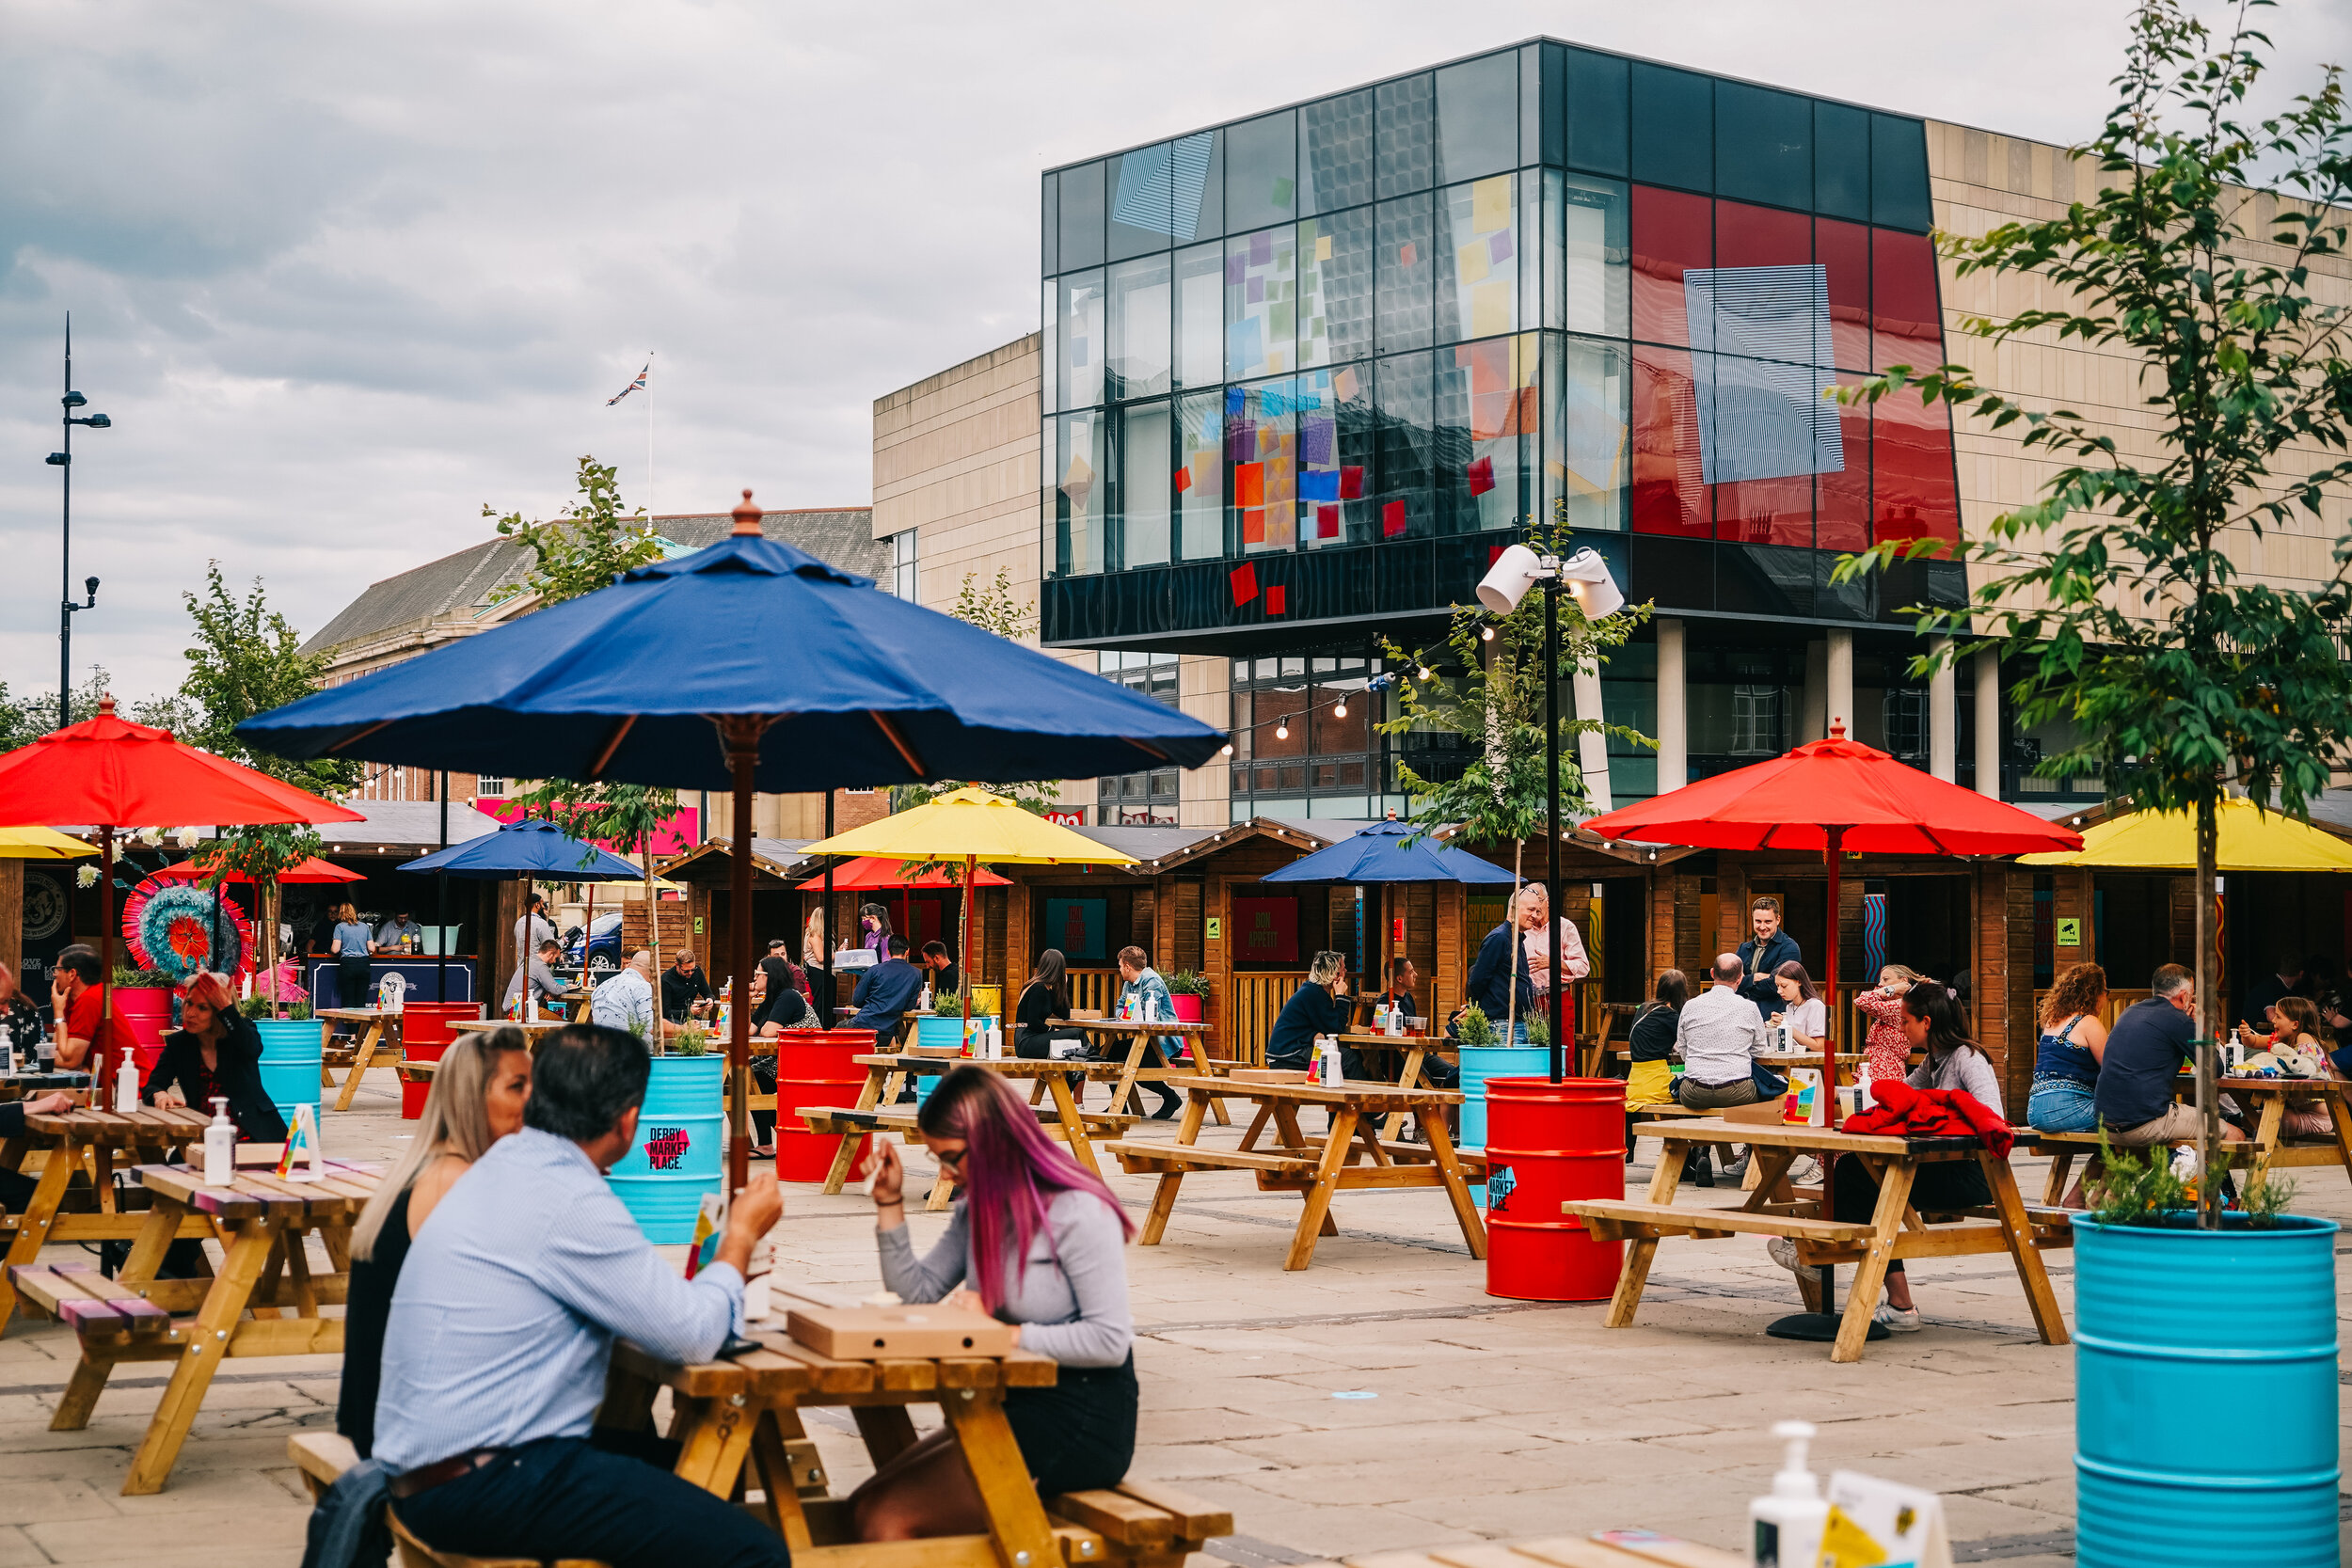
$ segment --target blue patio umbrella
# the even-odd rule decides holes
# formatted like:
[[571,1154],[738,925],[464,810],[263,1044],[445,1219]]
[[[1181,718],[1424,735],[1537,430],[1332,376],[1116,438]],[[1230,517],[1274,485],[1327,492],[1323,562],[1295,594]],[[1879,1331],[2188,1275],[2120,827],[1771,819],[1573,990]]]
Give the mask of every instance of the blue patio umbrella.
[[[1352,835],[1305,856],[1260,879],[1265,882],[1336,882],[1363,885],[1447,881],[1476,885],[1514,883],[1512,872],[1432,837],[1427,827],[1391,818],[1372,825]],[[1384,985],[1390,929],[1384,896],[1380,923]]]
[[[760,513],[745,491],[732,537],[699,551],[629,571],[612,585],[247,721],[237,732],[250,743],[290,759],[338,756],[498,776],[551,777],[732,791],[735,1017],[749,1021],[752,796],[958,780],[986,783],[1079,778],[1206,762],[1225,745],[1225,735],[1174,708],[983,630],[875,590],[871,581],[760,533]],[[746,1029],[732,1029],[728,1051],[737,1085],[732,1185],[744,1180]]]
[[[531,879],[539,875],[559,881],[632,880],[644,875],[644,868],[569,834],[550,821],[528,817],[503,825],[497,832],[482,835],[399,866],[402,871],[490,881],[515,876],[523,881],[523,907],[528,911]],[[446,1001],[447,928],[444,910],[437,966],[437,996]],[[529,970],[527,919],[518,937],[518,969]]]

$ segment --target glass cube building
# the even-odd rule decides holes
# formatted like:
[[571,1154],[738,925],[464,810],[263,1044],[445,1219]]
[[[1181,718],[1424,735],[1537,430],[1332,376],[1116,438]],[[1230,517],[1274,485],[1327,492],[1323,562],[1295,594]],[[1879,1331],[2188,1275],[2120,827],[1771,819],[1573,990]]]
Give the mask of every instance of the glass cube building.
[[[1364,654],[1375,634],[1425,639],[1531,520],[1562,516],[1609,559],[1630,596],[1670,613],[1797,625],[1903,626],[1899,607],[1964,597],[1961,567],[1918,562],[1860,584],[1831,583],[1836,555],[1882,540],[1958,536],[1959,512],[1948,414],[1909,396],[1845,408],[1822,392],[1893,365],[1945,361],[1922,120],[1538,39],[1045,173],[1042,180],[1042,631],[1048,644],[1232,656],[1237,705],[1268,657]],[[1782,690],[1778,654],[1772,671],[1730,673],[1727,686]],[[1311,684],[1314,668],[1275,663],[1273,685]],[[1612,682],[1637,707],[1631,656]],[[1741,697],[1746,734],[1758,708],[1792,699]]]

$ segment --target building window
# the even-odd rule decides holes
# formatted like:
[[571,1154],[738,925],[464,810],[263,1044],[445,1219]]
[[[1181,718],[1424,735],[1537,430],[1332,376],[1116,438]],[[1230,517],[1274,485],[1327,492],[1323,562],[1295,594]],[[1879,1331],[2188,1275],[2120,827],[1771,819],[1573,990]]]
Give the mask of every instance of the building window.
[[888,542],[891,553],[888,574],[881,585],[884,591],[910,603],[917,602],[917,531],[910,529],[890,536]]
[[[1179,769],[1162,768],[1098,779],[1096,822],[1101,825],[1179,825]],[[1171,654],[1105,651],[1098,655],[1098,671],[1104,677],[1172,707],[1179,704],[1179,658]]]
[[[1378,662],[1363,656],[1332,654],[1233,660],[1232,665],[1231,791],[1235,820],[1256,815],[1371,816],[1404,803],[1386,773],[1390,763],[1375,722],[1389,716],[1386,694],[1370,689]],[[1429,777],[1416,755],[1415,769]]]
[[507,795],[508,782],[505,778],[493,776],[477,776],[475,794],[478,799],[503,800]]

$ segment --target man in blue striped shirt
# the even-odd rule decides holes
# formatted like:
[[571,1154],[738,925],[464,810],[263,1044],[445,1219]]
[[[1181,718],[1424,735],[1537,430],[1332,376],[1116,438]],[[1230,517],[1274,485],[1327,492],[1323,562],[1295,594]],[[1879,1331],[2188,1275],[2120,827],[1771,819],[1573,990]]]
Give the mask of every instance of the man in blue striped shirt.
[[402,1524],[436,1549],[473,1556],[600,1560],[614,1566],[787,1564],[783,1539],[740,1509],[646,1462],[655,1445],[647,1434],[590,1431],[603,1393],[612,1339],[624,1336],[670,1361],[709,1360],[741,1328],[743,1275],[753,1247],[781,1214],[774,1178],[759,1175],[732,1204],[717,1260],[688,1282],[657,1255],[604,1176],[633,1147],[650,1069],[646,1047],[631,1034],[578,1023],[554,1032],[538,1047],[524,1130],[496,1144],[443,1197],[402,1266],[386,1335],[373,1456],[396,1473],[389,1486]]

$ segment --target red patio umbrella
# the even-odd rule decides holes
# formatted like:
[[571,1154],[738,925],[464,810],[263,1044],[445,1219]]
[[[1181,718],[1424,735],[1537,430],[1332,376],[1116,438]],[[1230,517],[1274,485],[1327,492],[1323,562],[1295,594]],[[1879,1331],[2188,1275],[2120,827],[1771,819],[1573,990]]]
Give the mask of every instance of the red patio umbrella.
[[[965,881],[960,870],[951,871],[934,863],[914,876],[905,875],[902,869],[907,863],[886,856],[861,856],[844,862],[834,869],[834,885],[836,890],[869,890],[914,887],[961,889]],[[984,869],[977,869],[972,882],[976,886],[1009,886],[1009,879]],[[803,887],[820,884],[822,873],[803,879]]]
[[[113,848],[115,832],[122,829],[193,823],[238,825],[267,823],[360,821],[364,816],[234,762],[178,742],[169,732],[119,720],[111,695],[102,698],[99,714],[0,756],[0,813],[13,825],[90,825],[98,830],[101,855],[102,1021],[111,1020],[111,977],[114,965]],[[103,1079],[107,1065],[103,1060],[91,1069]]]
[[[310,856],[298,864],[279,874],[276,879],[280,882],[311,883],[331,883],[365,880],[367,875],[341,867],[315,856]],[[168,866],[151,874],[155,878],[173,880],[199,880],[212,874],[210,868],[192,860]],[[239,883],[249,883],[254,879],[246,872],[231,869],[223,880]]]
[[[1846,738],[1842,722],[1836,722],[1829,738],[1800,746],[1778,758],[1738,769],[1588,820],[1581,826],[1602,838],[1723,849],[1820,849],[1827,866],[1829,912],[1823,989],[1827,1014],[1835,1018],[1841,849],[1868,854],[1963,856],[2018,854],[2080,847],[2079,833],[1899,762],[1887,753]],[[1826,1126],[1837,1126],[1834,1045],[1826,1030],[1822,1043]]]

